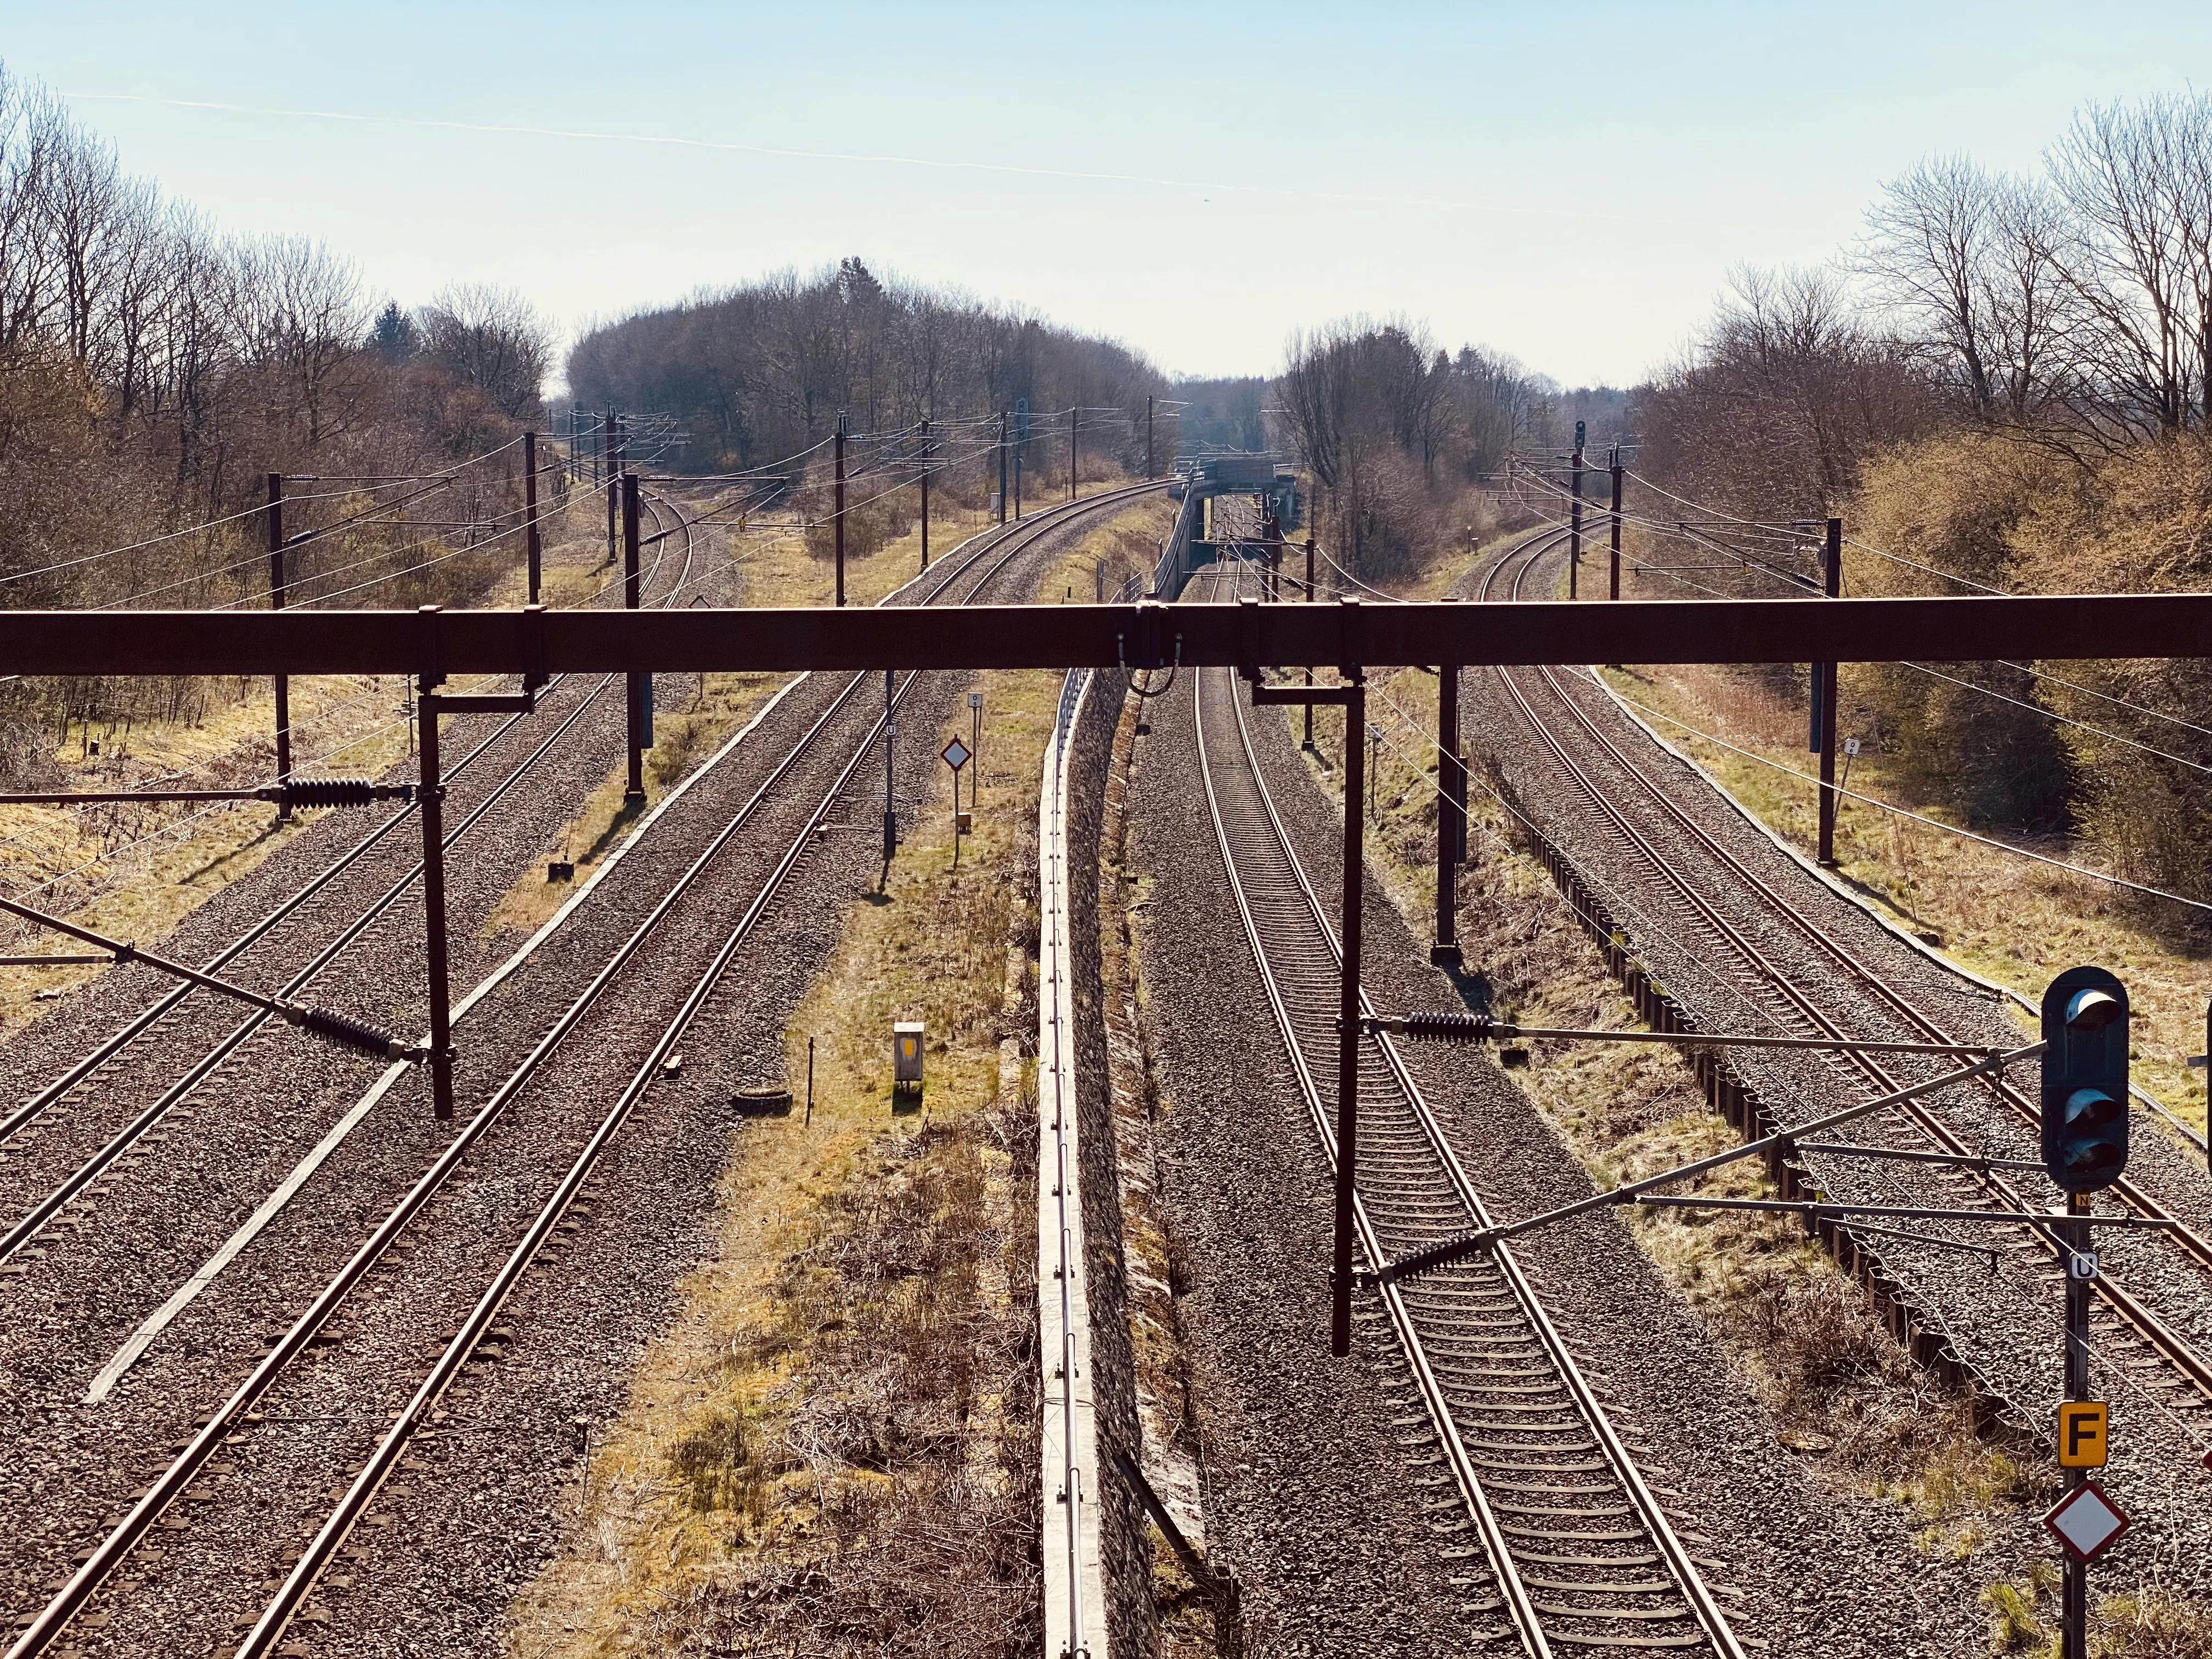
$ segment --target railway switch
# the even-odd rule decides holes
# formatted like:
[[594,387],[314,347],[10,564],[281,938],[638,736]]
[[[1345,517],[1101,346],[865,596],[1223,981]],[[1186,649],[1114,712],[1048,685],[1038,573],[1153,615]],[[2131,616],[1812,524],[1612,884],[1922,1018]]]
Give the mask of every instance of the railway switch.
[[2109,1187],[2120,1177],[2128,1157],[2129,1003],[2125,988],[2114,975],[2100,969],[2085,966],[2069,969],[2051,982],[2042,1001],[2041,1130],[2043,1164],[2056,1185],[2069,1194],[2087,1194]]

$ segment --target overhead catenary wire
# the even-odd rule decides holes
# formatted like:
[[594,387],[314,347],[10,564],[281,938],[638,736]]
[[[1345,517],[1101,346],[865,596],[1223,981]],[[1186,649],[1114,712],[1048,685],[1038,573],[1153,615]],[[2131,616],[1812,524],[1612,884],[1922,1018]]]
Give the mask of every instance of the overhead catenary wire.
[[1614,691],[1622,702],[1693,737],[1820,787],[1834,789],[1838,795],[1878,808],[1882,811],[2009,854],[2191,908],[2212,913],[2211,904],[1991,838],[1836,785],[1824,783],[1820,778],[1704,732],[1661,711]]
[[[268,503],[261,502],[235,512],[157,535],[149,538],[31,569],[0,576],[0,586],[104,561],[227,526],[268,512]],[[434,474],[413,475],[425,478],[448,478],[494,459],[520,442],[519,437]],[[288,502],[341,499],[361,492],[356,489],[337,489],[287,496]],[[404,482],[410,479],[401,476],[392,482]]]
[[[2001,665],[2067,688],[2141,715],[2212,737],[2212,728],[2166,711],[2158,710],[2088,686],[2028,663],[2004,660]],[[1978,592],[1995,597],[2003,597],[2014,591],[1992,586],[1941,568],[1899,556],[1858,538],[1846,536],[1844,544],[1891,562],[1929,574]],[[1696,507],[1702,511],[1716,513],[1719,511],[1660,489],[1639,475],[1631,473],[1638,481],[1685,506]],[[1624,514],[1625,521],[1664,533],[1675,533],[1678,527],[1632,514]],[[2096,727],[2053,711],[2048,711],[2052,718],[2098,731]],[[1731,597],[1695,583],[1683,582],[1682,586],[1695,587],[1699,591],[1712,593],[1718,597]],[[1995,696],[2002,696],[1970,682],[1960,681],[1961,684]],[[2134,741],[2115,734],[2100,732],[2127,744]],[[1741,557],[1740,550],[1723,548],[1729,556]],[[1731,521],[1755,528],[1752,521],[1736,520]],[[1924,672],[1933,672],[1916,664],[1904,664]],[[1652,574],[1673,574],[1662,570],[1654,570]],[[1719,514],[1720,517],[1728,518],[1731,515]],[[2149,752],[2160,753],[2154,749]]]

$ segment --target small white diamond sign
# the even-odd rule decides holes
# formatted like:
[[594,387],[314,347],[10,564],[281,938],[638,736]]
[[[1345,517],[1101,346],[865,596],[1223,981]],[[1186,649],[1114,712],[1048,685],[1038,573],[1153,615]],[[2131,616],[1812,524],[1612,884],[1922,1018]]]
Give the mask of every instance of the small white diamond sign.
[[2075,1559],[2085,1563],[2094,1559],[2126,1530],[2130,1521],[2099,1485],[2090,1480],[2068,1492],[2044,1517],[2045,1526]]
[[948,765],[957,771],[963,766],[970,757],[970,750],[956,737],[946,746],[942,752],[942,757]]

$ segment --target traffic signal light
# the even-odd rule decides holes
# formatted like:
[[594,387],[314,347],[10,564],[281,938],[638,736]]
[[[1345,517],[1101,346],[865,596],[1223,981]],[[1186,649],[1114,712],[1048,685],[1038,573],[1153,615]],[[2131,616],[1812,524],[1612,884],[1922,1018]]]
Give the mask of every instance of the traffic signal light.
[[2041,1146],[2044,1165],[2056,1184],[2068,1194],[2094,1192],[2113,1184],[2124,1169],[2128,1148],[2129,1006],[2125,988],[2113,975],[2086,965],[2069,969],[2052,981],[2041,1001],[2041,1032],[2045,1045],[2041,1072]]

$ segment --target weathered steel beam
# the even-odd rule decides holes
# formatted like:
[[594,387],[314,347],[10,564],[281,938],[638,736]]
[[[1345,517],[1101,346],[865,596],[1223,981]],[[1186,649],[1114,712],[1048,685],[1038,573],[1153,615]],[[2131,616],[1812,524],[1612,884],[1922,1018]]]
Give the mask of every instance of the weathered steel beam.
[[2212,594],[2179,594],[1610,603],[1348,603],[1297,605],[1161,605],[635,611],[0,611],[0,672],[24,674],[511,673],[894,668],[1160,667],[1170,665],[1264,666],[1813,661],[2212,656]]

